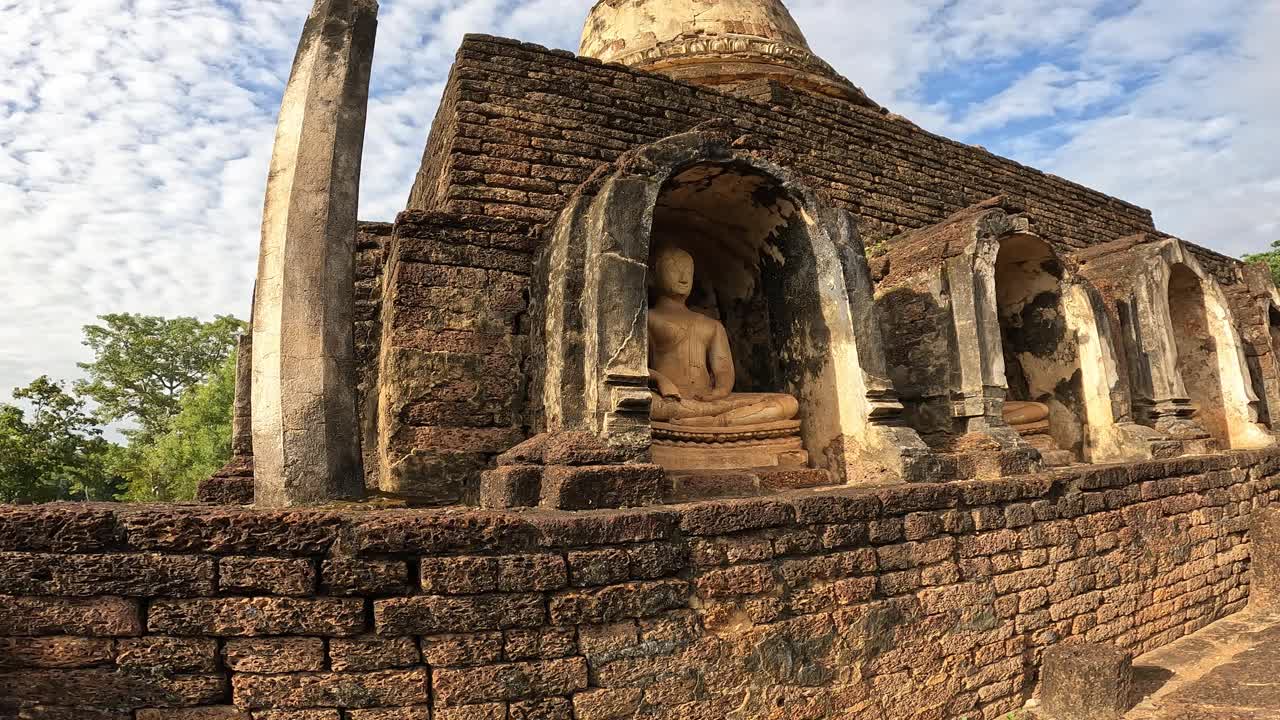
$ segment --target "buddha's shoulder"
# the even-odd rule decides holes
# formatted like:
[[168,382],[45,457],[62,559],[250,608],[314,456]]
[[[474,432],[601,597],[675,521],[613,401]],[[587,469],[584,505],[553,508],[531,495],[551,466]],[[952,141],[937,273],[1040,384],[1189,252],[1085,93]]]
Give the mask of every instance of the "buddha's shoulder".
[[723,324],[717,320],[701,313],[694,313],[697,317],[696,323],[699,329],[710,332],[714,332],[724,327]]

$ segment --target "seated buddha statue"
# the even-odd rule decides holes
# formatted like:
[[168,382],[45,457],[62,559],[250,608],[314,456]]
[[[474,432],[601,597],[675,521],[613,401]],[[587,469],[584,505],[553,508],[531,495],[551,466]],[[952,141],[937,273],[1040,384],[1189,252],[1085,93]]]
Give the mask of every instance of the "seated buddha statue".
[[652,267],[656,300],[648,315],[650,381],[654,390],[651,415],[654,421],[692,428],[737,428],[793,420],[799,412],[799,403],[792,395],[777,393],[734,393],[735,366],[726,330],[720,322],[688,308],[687,301],[693,289],[695,264],[692,255],[681,249],[667,245],[657,251]]

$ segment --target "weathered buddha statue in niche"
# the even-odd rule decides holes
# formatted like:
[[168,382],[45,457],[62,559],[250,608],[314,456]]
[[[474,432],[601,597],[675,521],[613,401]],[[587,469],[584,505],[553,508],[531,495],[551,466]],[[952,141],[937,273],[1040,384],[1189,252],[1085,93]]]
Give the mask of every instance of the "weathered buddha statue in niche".
[[737,428],[793,420],[799,412],[799,402],[792,395],[776,393],[734,393],[735,366],[726,330],[720,322],[688,308],[687,301],[693,289],[695,264],[690,253],[673,246],[664,246],[657,251],[652,269],[656,300],[648,315],[650,381],[654,390],[651,417],[654,421],[692,428]]

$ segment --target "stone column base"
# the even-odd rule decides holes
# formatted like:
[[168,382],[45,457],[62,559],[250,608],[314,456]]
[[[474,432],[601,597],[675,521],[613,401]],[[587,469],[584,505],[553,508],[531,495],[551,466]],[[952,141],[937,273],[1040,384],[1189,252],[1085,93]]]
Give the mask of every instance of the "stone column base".
[[251,456],[238,456],[232,458],[225,466],[211,477],[201,482],[197,489],[197,499],[203,503],[219,505],[252,505],[254,501],[254,462]]

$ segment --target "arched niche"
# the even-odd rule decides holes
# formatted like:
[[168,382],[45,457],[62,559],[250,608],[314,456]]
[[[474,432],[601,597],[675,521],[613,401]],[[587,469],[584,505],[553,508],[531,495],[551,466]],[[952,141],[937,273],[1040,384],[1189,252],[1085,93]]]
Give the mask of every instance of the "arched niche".
[[[1033,231],[1032,218],[1000,196],[959,212],[941,224],[906,233],[890,241],[876,298],[890,341],[890,373],[905,399],[908,421],[935,447],[961,455],[977,444],[969,440],[979,435],[1012,459],[1017,472],[1034,471],[1037,461],[1030,445],[1060,454],[1051,461],[1118,462],[1152,457],[1146,430],[1134,424],[1118,347],[1100,292]],[[1050,413],[1043,437],[1026,438],[1006,421],[1006,401],[1027,401],[1048,404]]]
[[[794,309],[787,301],[788,280],[803,277],[812,280],[816,270],[810,258],[790,258],[797,265],[787,269],[786,250],[808,245],[792,236],[807,231],[795,227],[799,208],[775,180],[751,167],[734,163],[702,162],[679,171],[663,185],[656,204],[650,242],[650,267],[653,254],[663,246],[683,248],[693,256],[696,268],[694,292],[689,301],[689,307],[725,324],[734,356],[738,390],[746,392],[775,392],[794,384],[787,381],[780,353],[786,330],[795,326]],[[819,344],[827,340],[820,336],[810,340]],[[807,260],[810,267],[798,268]]]
[[[1261,354],[1255,363],[1257,367],[1253,375],[1254,383],[1254,390],[1260,401],[1259,421],[1276,430],[1280,424],[1280,366],[1280,304],[1276,299],[1268,298],[1264,315],[1266,326],[1267,353]],[[1251,371],[1255,370],[1251,364]]]
[[1251,263],[1238,268],[1238,278],[1243,284],[1245,292],[1236,291],[1231,298],[1233,311],[1239,324],[1238,330],[1243,344],[1251,383],[1250,388],[1258,399],[1258,422],[1274,431],[1280,429],[1280,309],[1280,291],[1276,288],[1270,267],[1262,263]]
[[1204,270],[1194,254],[1176,237],[1127,243],[1121,250],[1094,259],[1086,270],[1110,286],[1125,339],[1135,414],[1139,421],[1184,444],[1186,452],[1207,452],[1215,447],[1252,448],[1271,446],[1275,439],[1258,421],[1258,399],[1252,389],[1244,343],[1226,296],[1216,279]]
[[648,331],[649,262],[659,243],[676,243],[693,255],[698,269],[689,306],[722,322],[730,338],[739,378],[735,391],[786,392],[800,400],[801,436],[811,464],[850,482],[903,476],[922,480],[929,467],[929,453],[916,434],[895,422],[902,409],[885,372],[881,339],[872,308],[870,277],[855,222],[847,212],[826,205],[782,168],[731,148],[720,138],[697,132],[673,137],[626,155],[583,187],[559,218],[537,269],[533,391],[541,411],[533,424],[546,432],[585,431],[644,453],[651,443]]
[[1224,295],[1216,281],[1204,271],[1190,254],[1180,248],[1171,256],[1164,273],[1170,334],[1174,351],[1173,366],[1185,394],[1195,409],[1194,420],[1225,447],[1246,448],[1270,445],[1272,440],[1259,424],[1258,399],[1253,393],[1244,349]]
[[1046,429],[1027,438],[1055,465],[1085,459],[1088,425],[1082,382],[1082,372],[1073,318],[1069,318],[1064,302],[1064,265],[1048,242],[1028,233],[1018,233],[1001,238],[994,268],[995,295],[1006,388],[1005,405],[1007,410],[1015,403],[1032,403],[1045,406],[1049,417],[1033,426]]

